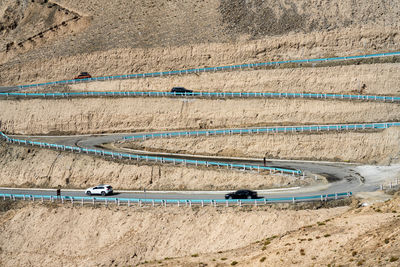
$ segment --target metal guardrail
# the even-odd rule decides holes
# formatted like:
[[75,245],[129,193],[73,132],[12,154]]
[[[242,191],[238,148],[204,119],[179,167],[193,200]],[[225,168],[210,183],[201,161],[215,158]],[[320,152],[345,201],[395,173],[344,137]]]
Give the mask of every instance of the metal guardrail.
[[16,199],[35,201],[48,201],[53,202],[58,201],[62,203],[81,204],[82,206],[85,204],[104,204],[106,205],[114,203],[117,205],[125,205],[129,206],[134,205],[142,206],[146,205],[155,206],[165,206],[169,205],[186,206],[198,205],[199,206],[217,206],[221,205],[226,207],[231,206],[253,205],[256,206],[274,203],[291,203],[311,201],[324,201],[347,198],[352,196],[352,192],[346,192],[344,193],[324,194],[320,195],[296,197],[269,198],[253,199],[234,200],[214,199],[216,200],[208,199],[150,199],[128,198],[96,197],[62,196],[58,197],[54,195],[36,195],[14,194],[0,194],[0,199],[5,200],[18,200]]
[[250,92],[196,92],[188,93],[166,92],[83,92],[49,93],[5,93],[0,93],[0,96],[11,97],[40,98],[60,98],[83,97],[103,97],[101,96],[110,97],[146,97],[144,96],[153,97],[198,97],[237,98],[299,98],[322,99],[336,99],[353,100],[376,101],[400,102],[400,97],[388,96],[366,95],[331,94],[309,93],[272,93]]
[[358,59],[375,58],[379,57],[396,56],[400,55],[400,52],[392,52],[390,53],[385,53],[365,55],[355,56],[339,57],[325,58],[313,59],[293,60],[289,60],[272,62],[256,63],[236,65],[202,68],[189,69],[183,70],[169,71],[148,73],[136,74],[121,75],[113,76],[107,76],[75,80],[67,80],[42,83],[26,85],[20,85],[17,87],[21,89],[28,88],[55,85],[71,84],[94,81],[102,81],[120,79],[144,78],[151,77],[156,77],[187,74],[205,72],[211,72],[231,70],[250,68],[254,68],[267,66],[271,66],[290,63],[312,63],[334,61],[340,61]]
[[395,126],[400,126],[400,122],[386,122],[382,123],[354,124],[345,124],[323,125],[299,126],[283,126],[275,127],[253,128],[232,129],[214,130],[186,131],[172,132],[162,133],[140,134],[129,136],[124,137],[124,140],[130,140],[128,139],[139,140],[144,140],[152,138],[186,137],[209,136],[222,135],[245,134],[271,133],[288,132],[299,132],[322,131],[356,130],[375,129],[384,129]]
[[103,156],[111,156],[112,158],[133,160],[140,161],[149,161],[163,163],[190,165],[194,165],[196,166],[200,165],[208,167],[221,167],[229,169],[237,169],[247,171],[268,171],[272,174],[288,174],[294,176],[302,176],[304,179],[304,174],[302,171],[298,170],[270,167],[266,166],[242,164],[238,164],[219,162],[212,161],[192,160],[183,159],[168,157],[164,157],[141,155],[136,154],[120,153],[104,150],[99,150],[69,146],[60,145],[26,140],[10,138],[2,132],[0,132],[0,137],[4,138],[7,142],[25,145],[30,145],[59,150],[69,151],[73,152]]

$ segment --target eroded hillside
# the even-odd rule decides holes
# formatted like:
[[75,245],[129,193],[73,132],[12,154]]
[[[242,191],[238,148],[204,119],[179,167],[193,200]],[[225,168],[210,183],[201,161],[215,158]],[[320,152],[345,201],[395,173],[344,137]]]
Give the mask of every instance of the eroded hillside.
[[[399,50],[399,1],[370,0],[356,3],[349,0],[321,1],[308,0],[296,1],[221,1],[217,0],[199,1],[139,1],[119,0],[110,5],[108,1],[100,0],[80,2],[67,0],[49,1],[5,1],[2,6],[1,20],[3,41],[0,60],[0,84],[7,85],[72,78],[78,71],[88,71],[97,76],[109,74],[123,74],[147,71],[176,69],[201,66],[212,66],[246,62],[260,62],[285,58],[316,57],[370,53],[395,50]],[[24,19],[31,21],[38,21],[39,28],[53,27],[50,32],[19,45],[18,41],[27,38],[24,30],[30,27],[24,25]],[[64,22],[70,15],[79,17],[78,21]],[[9,10],[17,10],[10,18]],[[10,45],[11,40],[17,45]],[[61,25],[54,28],[60,21]]]

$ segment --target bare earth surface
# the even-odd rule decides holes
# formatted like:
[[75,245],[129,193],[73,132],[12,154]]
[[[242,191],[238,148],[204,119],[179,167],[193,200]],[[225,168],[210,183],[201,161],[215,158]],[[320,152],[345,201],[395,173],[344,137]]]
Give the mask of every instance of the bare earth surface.
[[136,189],[141,190],[145,188],[149,190],[228,190],[244,188],[264,189],[284,186],[307,185],[315,183],[314,179],[308,178],[302,180],[278,174],[271,175],[267,172],[249,172],[212,168],[200,168],[157,164],[151,165],[143,163],[139,164],[134,161],[125,161],[115,162],[100,158],[65,152],[50,151],[45,149],[5,145],[0,142],[0,186],[21,187],[27,186],[55,188],[59,185],[71,188],[88,188],[94,184],[103,183],[112,184],[115,189]]
[[[390,201],[363,208],[354,203],[353,208],[346,207],[312,210],[280,210],[273,208],[192,208],[172,207],[148,208],[100,207],[96,208],[33,204],[22,204],[0,214],[0,246],[2,250],[0,261],[3,266],[30,265],[39,266],[56,264],[66,266],[125,266],[148,262],[145,266],[198,266],[202,263],[211,266],[229,266],[235,261],[241,266],[283,266],[335,265],[398,266],[399,260],[399,197]],[[7,210],[7,202],[0,202],[1,206]]]
[[[94,76],[104,76],[284,60],[356,55],[400,51],[400,2],[396,0],[263,0],[156,0],[86,0],[36,0],[28,1],[0,0],[0,87],[71,79],[84,70]],[[361,208],[355,199],[350,206],[327,208],[332,202],[293,207],[287,205],[251,208],[117,207],[66,206],[0,201],[0,266],[127,266],[141,264],[145,266],[351,266],[399,266],[400,200],[378,191],[358,194],[376,204]],[[393,103],[296,99],[222,99],[144,98],[21,99],[0,98],[0,130],[10,134],[71,134],[151,131],[282,125],[326,124],[399,121],[400,105]],[[82,188],[108,182],[120,189],[189,190],[286,187],[294,184],[292,178],[285,176],[168,165],[133,164],[74,154],[0,143],[0,186],[54,187],[59,186]],[[84,84],[52,88],[36,88],[35,91],[168,91],[174,86],[184,86],[195,91],[242,92],[304,92],[360,94],[400,96],[400,58],[390,57],[385,59],[310,66],[284,65],[275,68],[199,74]],[[397,178],[400,166],[376,166],[372,164],[393,164],[399,161],[399,129],[391,129],[381,132],[363,132],[242,136],[187,139],[150,140],[135,144],[146,149],[217,155],[292,158],[365,162],[372,165],[356,167],[367,183]],[[306,179],[297,185],[313,183]]]
[[16,101],[12,100],[0,100],[3,109],[0,116],[2,130],[10,134],[45,134],[54,133],[61,134],[66,133],[73,134],[162,130],[241,127],[279,125],[321,124],[377,122],[397,121],[400,114],[400,105],[393,103],[367,102],[355,102],[350,104],[346,101],[334,100],[280,99],[248,99],[244,101],[240,99],[211,99],[163,98],[118,98],[114,99],[106,98],[49,99],[45,101],[38,99]]
[[161,151],[173,153],[193,154],[227,156],[261,158],[295,159],[312,160],[322,160],[348,162],[359,162],[369,164],[377,163],[384,164],[390,163],[399,153],[400,128],[394,127],[378,132],[337,132],[311,133],[263,134],[220,136],[173,138],[157,138],[145,140],[131,141],[127,141],[118,145],[123,147],[151,151]]
[[[64,91],[72,90],[73,91],[168,91],[175,86],[183,86],[198,92],[258,92],[305,93],[358,94],[381,95],[400,95],[400,90],[399,86],[400,80],[400,64],[374,64],[311,68],[295,68],[260,70],[251,70],[228,72],[204,73],[199,74],[149,78],[143,79],[118,80],[110,81],[85,83],[70,85],[69,88],[60,88]],[[53,89],[38,88],[38,92],[53,90]]]

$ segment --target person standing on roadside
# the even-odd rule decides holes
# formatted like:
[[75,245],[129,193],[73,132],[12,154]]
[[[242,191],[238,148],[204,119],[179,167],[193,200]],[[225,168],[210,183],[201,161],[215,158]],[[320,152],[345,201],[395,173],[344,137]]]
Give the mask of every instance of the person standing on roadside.
[[59,185],[56,192],[57,196],[57,199],[60,199],[61,197],[61,186]]

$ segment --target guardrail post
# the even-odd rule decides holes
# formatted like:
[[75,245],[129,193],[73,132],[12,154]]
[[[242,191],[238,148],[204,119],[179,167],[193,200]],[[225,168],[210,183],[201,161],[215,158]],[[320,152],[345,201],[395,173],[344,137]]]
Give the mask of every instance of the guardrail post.
[[73,197],[72,196],[71,199],[71,203],[73,207],[74,201]]
[[108,206],[108,201],[106,197],[105,202],[105,206]]
[[4,194],[3,196],[3,200],[5,201],[6,200],[6,196]]
[[128,199],[128,207],[130,207],[130,199]]
[[[41,196],[41,197],[41,201],[43,204],[44,200],[43,196]],[[15,201],[15,198],[14,199]]]
[[380,190],[383,190],[383,184],[380,185]]
[[338,194],[336,193],[335,193],[335,200],[339,199],[338,198]]
[[61,203],[64,204],[64,199],[61,195]]
[[192,203],[190,199],[189,201],[189,207],[193,206],[192,205]]
[[230,201],[226,200],[226,207],[229,207],[229,202]]
[[295,197],[292,197],[292,202],[294,205],[295,201]]
[[240,200],[239,201],[238,199],[238,204],[241,208],[242,204]]
[[152,205],[154,208],[155,204],[155,201],[153,199],[152,201]]
[[321,203],[323,200],[323,195],[321,195]]
[[255,198],[254,206],[257,207],[257,200]]
[[95,206],[95,198],[93,196],[92,201],[93,206]]
[[82,196],[81,201],[81,205],[83,208],[84,204],[84,198]]

